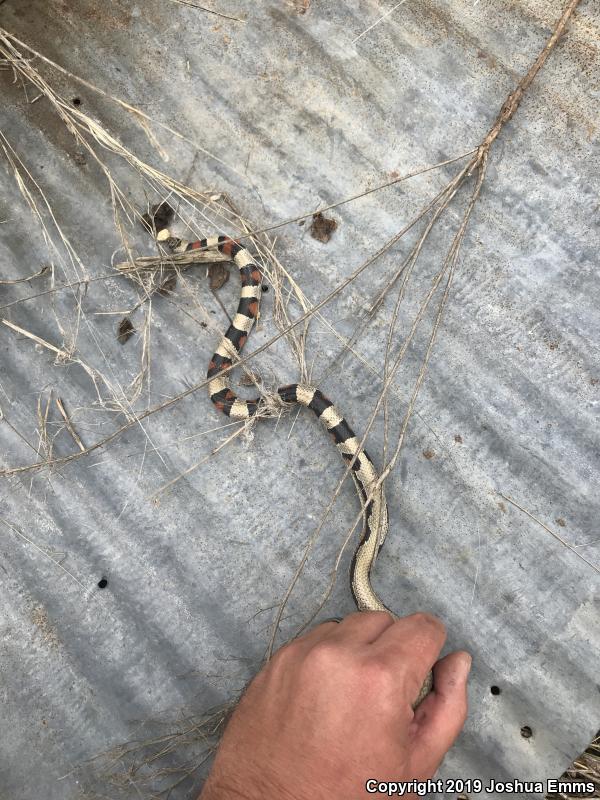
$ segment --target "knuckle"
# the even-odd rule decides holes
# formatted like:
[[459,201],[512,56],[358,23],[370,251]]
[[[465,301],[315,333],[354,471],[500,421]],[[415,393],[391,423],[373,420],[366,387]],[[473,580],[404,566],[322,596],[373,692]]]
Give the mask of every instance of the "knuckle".
[[335,642],[324,640],[315,644],[310,650],[307,657],[314,664],[321,665],[328,668],[336,665],[339,661],[341,648]]
[[284,645],[275,652],[271,657],[269,661],[269,666],[272,668],[277,669],[281,667],[285,668],[290,662],[296,658],[298,647],[296,642],[292,641]]
[[443,634],[445,633],[445,627],[440,619],[426,612],[418,612],[411,616],[418,624],[424,628],[436,633]]
[[342,655],[342,649],[337,643],[327,640],[323,640],[315,644],[306,655],[306,661],[308,666],[311,670],[324,671],[331,671],[339,666]]
[[361,671],[361,679],[365,686],[371,688],[374,693],[379,694],[387,694],[397,682],[397,675],[387,660],[380,658],[371,658],[363,664]]

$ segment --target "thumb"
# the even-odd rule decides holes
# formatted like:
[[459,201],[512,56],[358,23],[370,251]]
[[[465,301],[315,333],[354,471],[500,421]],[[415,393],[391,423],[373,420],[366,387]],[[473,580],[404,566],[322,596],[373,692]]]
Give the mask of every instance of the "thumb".
[[470,655],[462,650],[446,656],[435,664],[433,670],[433,690],[416,709],[412,725],[413,742],[412,746],[414,767],[417,771],[434,772],[462,729],[467,715],[467,695],[466,688],[472,660]]

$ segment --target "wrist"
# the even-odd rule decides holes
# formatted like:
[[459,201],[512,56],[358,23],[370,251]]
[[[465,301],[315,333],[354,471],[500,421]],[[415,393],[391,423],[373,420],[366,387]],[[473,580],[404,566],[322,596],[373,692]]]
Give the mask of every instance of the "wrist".
[[271,800],[271,798],[279,800],[306,800],[300,795],[291,791],[271,775],[258,777],[254,776],[242,779],[238,777],[227,777],[212,773],[209,777],[198,800]]
[[254,800],[246,791],[241,792],[237,787],[209,779],[205,785],[198,800]]

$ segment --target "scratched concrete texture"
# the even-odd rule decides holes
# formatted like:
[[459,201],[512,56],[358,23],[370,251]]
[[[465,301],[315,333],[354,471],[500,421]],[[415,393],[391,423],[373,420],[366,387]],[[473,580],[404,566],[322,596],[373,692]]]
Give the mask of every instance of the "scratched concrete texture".
[[[449,628],[446,649],[465,648],[473,654],[469,721],[440,770],[440,777],[537,780],[558,776],[598,729],[599,564],[598,423],[600,306],[598,204],[599,8],[584,0],[572,24],[492,152],[487,180],[470,224],[436,345],[398,464],[387,482],[392,530],[373,579],[381,596],[400,614],[422,609],[438,614]],[[0,797],[4,800],[76,800],[86,791],[102,797],[122,797],[87,760],[137,735],[139,721],[170,718],[232,698],[261,662],[277,606],[344,469],[329,439],[308,413],[260,423],[249,438],[236,440],[153,501],[158,488],[207,456],[229,433],[202,389],[127,430],[105,447],[59,468],[4,476],[0,498],[2,614],[0,620]],[[562,9],[559,0],[410,0],[394,11],[390,2],[292,2],[220,0],[210,6],[244,21],[229,20],[168,1],[6,0],[0,6],[0,25],[70,71],[185,134],[187,142],[153,128],[170,160],[163,161],[131,114],[69,78],[35,63],[56,86],[148,162],[200,189],[228,193],[254,226],[270,225],[467,151],[481,141],[506,96],[543,45]],[[54,260],[57,284],[108,275],[120,240],[114,227],[106,177],[57,118],[48,101],[1,69],[3,143],[0,242],[2,280],[25,278]],[[143,344],[138,335],[122,346],[114,336],[120,313],[139,300],[135,284],[119,277],[53,293],[49,273],[28,283],[0,286],[2,317],[60,348],[76,341],[76,356],[122,388],[134,380]],[[40,460],[38,398],[61,397],[87,447],[123,425],[123,414],[99,406],[94,384],[84,369],[3,324],[1,328],[0,437],[4,470]],[[331,211],[339,227],[326,245],[310,237],[307,223],[277,230],[277,256],[313,303],[321,299],[402,226],[456,173],[455,163]],[[149,354],[151,379],[134,408],[142,412],[200,381],[226,318],[200,270],[188,279],[196,293],[153,298]],[[380,392],[387,327],[394,309],[391,296],[342,362],[339,341],[324,323],[314,323],[305,351],[314,375],[361,435]],[[336,556],[359,507],[352,487],[345,485],[286,610],[279,642],[312,616],[327,588]],[[346,338],[416,239],[414,231],[322,310],[327,322]],[[42,189],[82,262],[71,266],[49,249],[6,164],[8,142]],[[395,336],[397,348],[451,241],[467,197],[460,197],[423,251]],[[389,411],[392,434],[398,432],[434,316],[429,313],[393,384]],[[269,387],[298,378],[298,367],[284,338],[251,362]],[[338,579],[319,619],[353,611],[347,578],[351,546],[341,560]],[[54,404],[47,418],[56,457],[77,451]],[[146,191],[135,174],[110,158],[111,169],[132,202],[143,208]],[[272,294],[266,292],[260,328],[249,338],[248,353],[273,337]],[[171,792],[171,800],[196,797],[205,766]],[[367,441],[374,460],[382,461],[383,427],[379,419]],[[233,279],[218,294],[232,312],[239,286]],[[194,304],[196,295],[213,314],[206,328]],[[152,251],[141,229],[132,241],[140,253]],[[132,778],[132,797],[152,796]]]

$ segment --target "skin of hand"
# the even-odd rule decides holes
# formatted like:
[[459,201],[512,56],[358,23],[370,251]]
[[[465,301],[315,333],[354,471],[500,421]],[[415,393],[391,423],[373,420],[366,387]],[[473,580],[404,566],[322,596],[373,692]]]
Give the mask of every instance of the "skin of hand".
[[[225,731],[210,775],[198,800],[341,800],[377,796],[366,792],[366,780],[391,781],[425,780],[433,775],[462,728],[467,714],[466,684],[472,658],[465,652],[455,652],[437,661],[445,640],[445,628],[438,619],[422,612],[397,620],[384,611],[352,613],[341,622],[326,622],[281,648],[248,686]],[[434,689],[413,712],[412,705],[429,670],[433,667]]]

